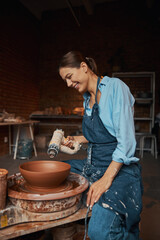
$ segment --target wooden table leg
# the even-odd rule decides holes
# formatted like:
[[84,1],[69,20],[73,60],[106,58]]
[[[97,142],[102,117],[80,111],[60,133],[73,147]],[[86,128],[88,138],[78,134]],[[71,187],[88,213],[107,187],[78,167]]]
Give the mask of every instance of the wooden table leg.
[[33,142],[33,147],[36,158],[37,156],[37,152],[35,144],[34,137],[33,133],[32,126],[30,123],[29,126],[31,138]]
[[16,142],[15,146],[14,159],[15,161],[17,154],[18,144],[20,132],[20,126],[19,124],[17,131]]
[[11,140],[11,126],[9,124],[9,152],[10,156],[12,151],[11,150],[11,143],[12,145]]

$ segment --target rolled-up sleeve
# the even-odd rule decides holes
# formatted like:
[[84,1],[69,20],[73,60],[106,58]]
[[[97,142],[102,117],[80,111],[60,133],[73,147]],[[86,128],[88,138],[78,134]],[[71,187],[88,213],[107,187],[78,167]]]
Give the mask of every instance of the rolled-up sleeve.
[[117,140],[117,146],[114,152],[113,151],[112,159],[117,162],[122,162],[127,165],[131,163],[139,161],[139,159],[135,157],[134,157],[136,146],[135,132],[133,114],[133,107],[134,101],[133,97],[130,92],[128,87],[122,82],[120,81],[119,80],[114,89],[113,102],[113,110],[112,114],[113,125],[115,133],[115,136]]

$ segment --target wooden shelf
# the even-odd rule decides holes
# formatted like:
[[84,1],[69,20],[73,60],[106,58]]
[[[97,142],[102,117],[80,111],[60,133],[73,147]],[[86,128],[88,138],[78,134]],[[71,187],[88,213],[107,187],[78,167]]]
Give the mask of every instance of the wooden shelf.
[[[152,132],[152,128],[154,127],[155,103],[155,73],[153,72],[149,72],[145,71],[147,72],[120,72],[114,73],[113,72],[112,77],[116,77],[120,79],[126,83],[130,89],[131,93],[135,96],[134,115],[135,126],[137,139],[137,148],[135,149],[139,150],[139,146],[140,137],[147,134],[151,134]],[[142,96],[146,96],[146,98],[144,97],[140,97]],[[148,150],[146,147],[144,150]],[[149,93],[149,95],[146,94]]]

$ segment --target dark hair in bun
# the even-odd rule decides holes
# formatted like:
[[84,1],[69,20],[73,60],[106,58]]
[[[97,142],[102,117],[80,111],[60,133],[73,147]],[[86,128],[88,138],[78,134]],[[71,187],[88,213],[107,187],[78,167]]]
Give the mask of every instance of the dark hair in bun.
[[80,66],[81,62],[85,62],[91,70],[92,71],[96,74],[97,74],[97,66],[93,58],[88,57],[84,57],[80,52],[76,51],[71,51],[69,52],[63,56],[61,60],[59,65],[59,69],[64,67],[79,68],[80,68]]

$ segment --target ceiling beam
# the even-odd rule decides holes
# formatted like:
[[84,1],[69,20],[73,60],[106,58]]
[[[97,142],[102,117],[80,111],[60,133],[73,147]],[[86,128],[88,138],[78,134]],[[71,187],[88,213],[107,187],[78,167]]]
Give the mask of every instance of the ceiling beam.
[[72,6],[70,1],[68,0],[66,0],[68,6],[76,22],[79,27],[80,27],[80,24],[77,18]]
[[82,0],[83,3],[88,14],[88,15],[92,15],[94,13],[94,9],[92,0]]

